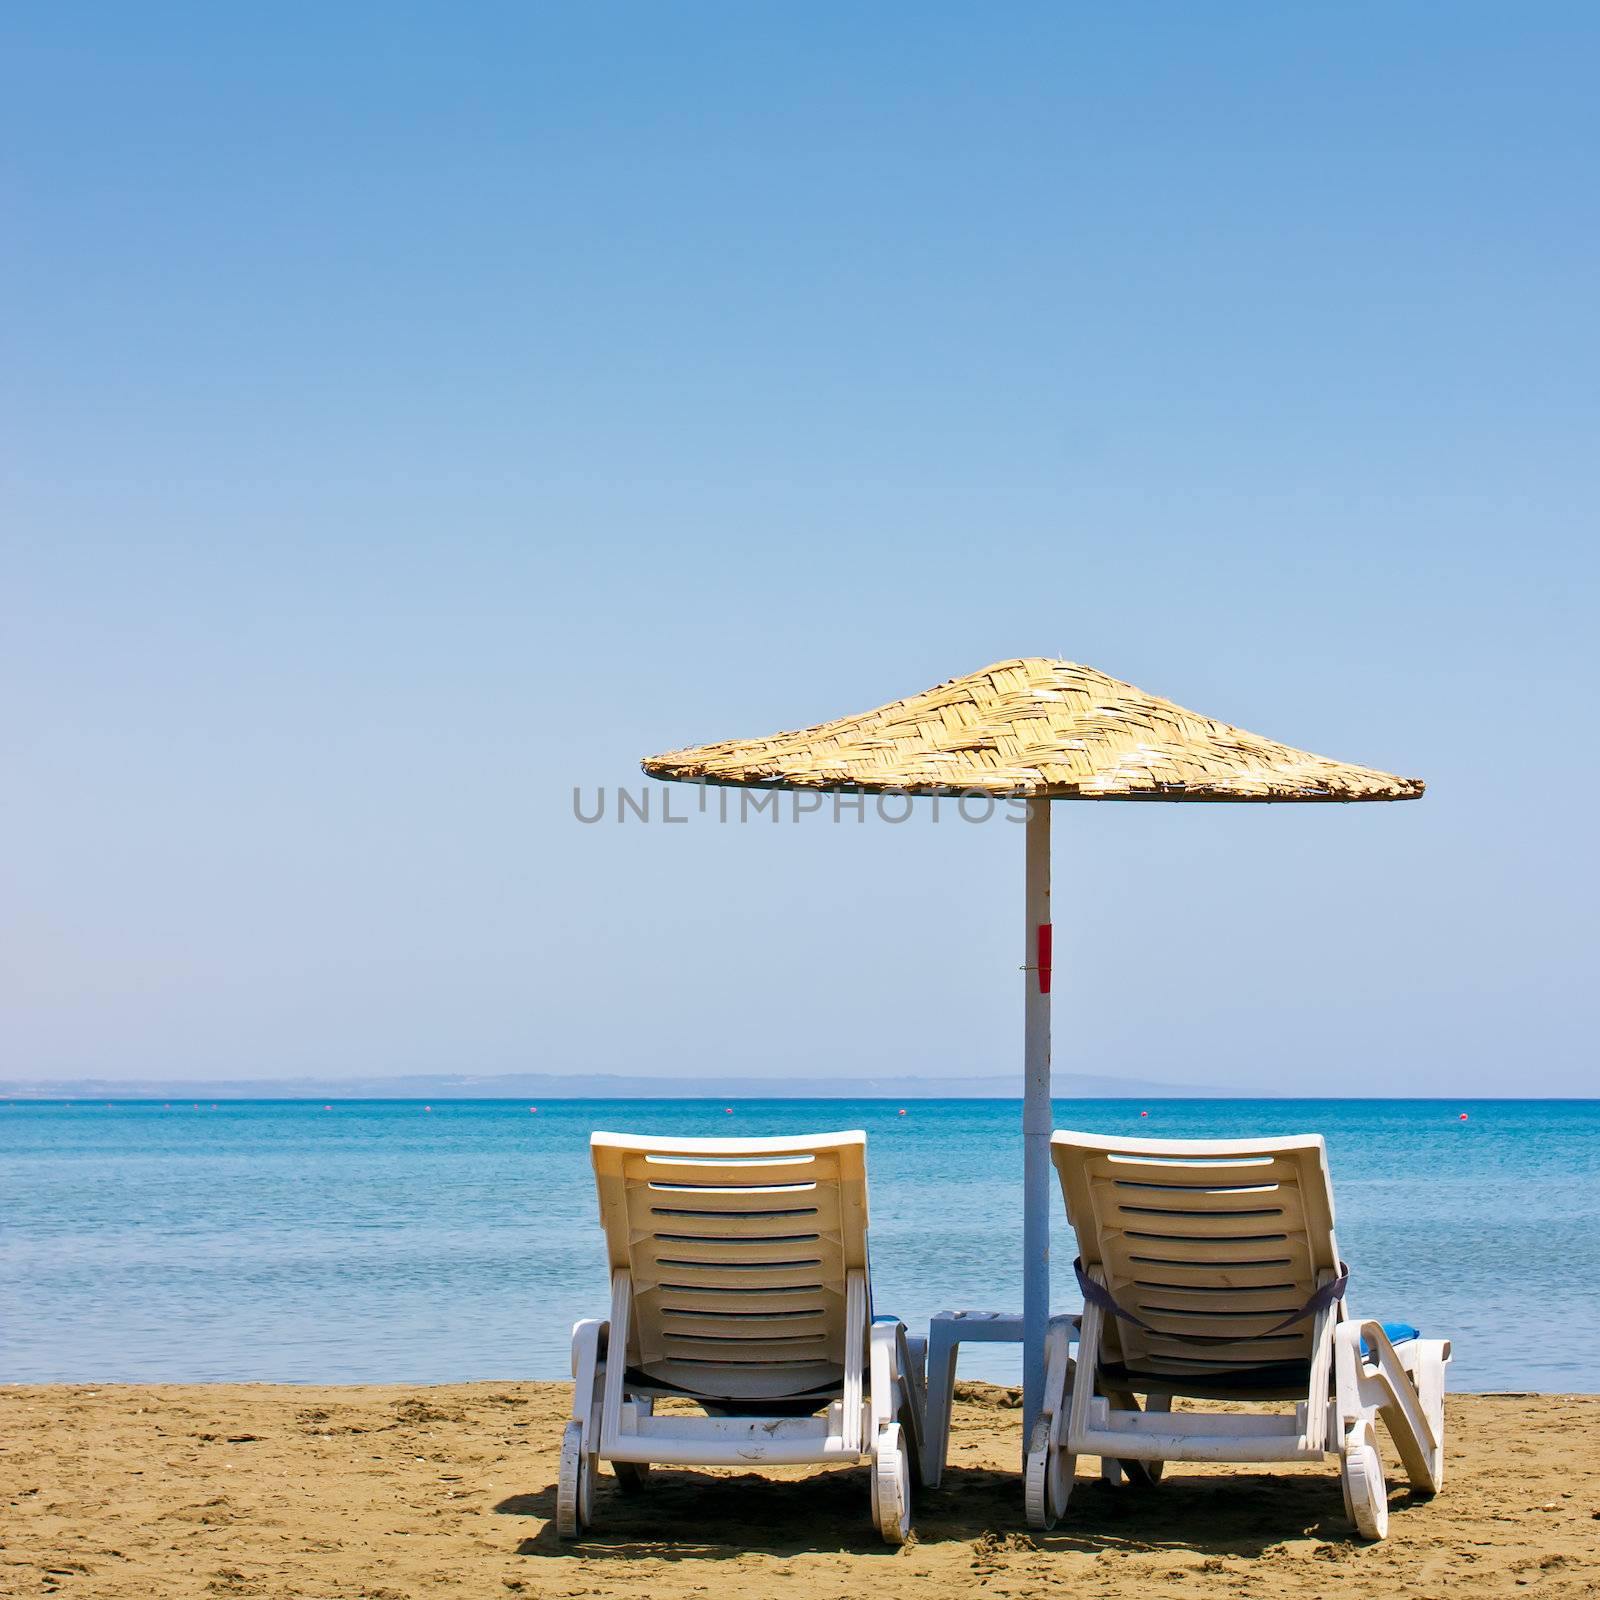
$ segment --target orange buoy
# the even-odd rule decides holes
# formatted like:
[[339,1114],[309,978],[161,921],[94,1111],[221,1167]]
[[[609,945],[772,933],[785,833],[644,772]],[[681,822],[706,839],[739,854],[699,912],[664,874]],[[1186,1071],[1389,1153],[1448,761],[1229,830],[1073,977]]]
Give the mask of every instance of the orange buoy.
[[1140,1114],[1141,1118],[1148,1118],[1149,1114],[1147,1110],[1141,1110]]
[[730,1106],[724,1108],[726,1114],[730,1115],[733,1114],[733,1108]]
[[1468,1113],[1463,1112],[1458,1115],[1458,1120],[1464,1122],[1469,1120]]
[[906,1108],[899,1108],[898,1115],[903,1117],[907,1115]]

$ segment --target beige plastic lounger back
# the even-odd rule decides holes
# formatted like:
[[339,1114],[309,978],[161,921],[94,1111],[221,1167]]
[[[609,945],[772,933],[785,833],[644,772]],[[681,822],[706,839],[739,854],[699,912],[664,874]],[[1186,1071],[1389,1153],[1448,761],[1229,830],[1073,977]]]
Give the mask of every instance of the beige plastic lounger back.
[[[572,1538],[590,1521],[597,1461],[608,1460],[624,1490],[642,1489],[649,1464],[712,1465],[866,1462],[872,1467],[874,1517],[886,1540],[902,1543],[909,1530],[910,1488],[921,1418],[918,1355],[900,1322],[873,1322],[868,1264],[865,1134],[858,1131],[798,1138],[677,1140],[595,1133],[591,1145],[611,1276],[611,1318],[578,1323],[573,1339],[574,1410],[564,1438],[558,1497],[558,1532]],[[703,1408],[705,1416],[655,1415],[655,1401],[664,1397],[687,1399]]]
[[[1444,1376],[1450,1345],[1352,1317],[1334,1228],[1335,1212],[1324,1142],[1318,1134],[1264,1140],[1168,1141],[1057,1132],[1051,1150],[1079,1249],[1076,1268],[1085,1301],[1076,1364],[1069,1359],[1070,1320],[1052,1323],[1044,1414],[1030,1443],[1027,1474],[1028,1515],[1036,1526],[1050,1526],[1068,1501],[1077,1454],[1100,1455],[1108,1477],[1153,1482],[1165,1460],[1262,1462],[1338,1458],[1347,1508],[1363,1536],[1381,1539],[1387,1527],[1387,1500],[1375,1421],[1381,1414],[1414,1485],[1430,1493],[1442,1486]],[[1179,1396],[1231,1401],[1294,1401],[1293,1412],[1174,1411]]]

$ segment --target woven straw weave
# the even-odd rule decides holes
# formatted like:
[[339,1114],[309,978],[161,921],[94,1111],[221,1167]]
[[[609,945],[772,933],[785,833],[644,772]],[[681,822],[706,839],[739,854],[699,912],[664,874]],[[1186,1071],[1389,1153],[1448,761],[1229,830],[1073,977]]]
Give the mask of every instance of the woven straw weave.
[[869,791],[974,792],[1067,798],[1241,801],[1352,801],[1417,799],[1424,782],[1330,760],[1205,717],[1076,663],[1034,658],[1002,662],[875,710],[796,731],[673,751],[644,760],[642,769],[652,777],[726,784]]

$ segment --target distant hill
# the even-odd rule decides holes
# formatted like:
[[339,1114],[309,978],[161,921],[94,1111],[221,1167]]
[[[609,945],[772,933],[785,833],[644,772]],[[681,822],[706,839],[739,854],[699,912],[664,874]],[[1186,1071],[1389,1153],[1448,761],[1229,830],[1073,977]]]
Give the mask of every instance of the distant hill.
[[[0,1099],[160,1099],[164,1098],[255,1099],[681,1099],[834,1099],[1021,1098],[1020,1074],[933,1078],[894,1076],[867,1078],[787,1078],[770,1082],[748,1076],[631,1076],[539,1073],[496,1075],[426,1075],[385,1077],[262,1079],[0,1080]],[[1057,1098],[1198,1097],[1225,1096],[1239,1092],[1215,1086],[1182,1085],[1134,1077],[1056,1073],[1053,1088]]]

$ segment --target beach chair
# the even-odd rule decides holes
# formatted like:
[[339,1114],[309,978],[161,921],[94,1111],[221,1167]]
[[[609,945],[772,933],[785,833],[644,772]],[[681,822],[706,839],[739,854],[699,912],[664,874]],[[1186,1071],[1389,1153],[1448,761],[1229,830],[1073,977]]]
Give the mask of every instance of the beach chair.
[[[609,1461],[623,1492],[641,1490],[651,1464],[741,1467],[819,1463],[870,1464],[873,1521],[887,1543],[901,1545],[909,1534],[911,1484],[917,1471],[925,1342],[909,1340],[902,1322],[873,1318],[868,1268],[865,1133],[857,1131],[795,1138],[678,1140],[594,1133],[591,1146],[611,1276],[610,1318],[576,1323],[572,1345],[574,1400],[560,1455],[556,1521],[559,1536],[573,1539],[590,1523],[597,1462]],[[704,1415],[656,1412],[661,1400],[691,1401]]]
[[[1362,1537],[1381,1540],[1387,1532],[1388,1506],[1376,1422],[1381,1416],[1413,1486],[1429,1495],[1441,1489],[1444,1472],[1444,1397],[1449,1341],[1418,1338],[1416,1328],[1360,1319],[1351,1314],[1334,1229],[1334,1207],[1323,1139],[1316,1135],[1262,1140],[1153,1141],[1057,1131],[1051,1150],[1078,1246],[1077,1272],[1085,1301],[1075,1362],[1070,1357],[1071,1319],[1051,1323],[1043,1411],[1029,1441],[1025,1472],[1027,1517],[1034,1527],[1052,1527],[1068,1501],[1078,1455],[1100,1456],[1106,1477],[1152,1483],[1166,1461],[1263,1463],[1337,1458],[1347,1512]],[[1295,1401],[1293,1411],[1172,1410],[1175,1397],[1225,1402]]]

